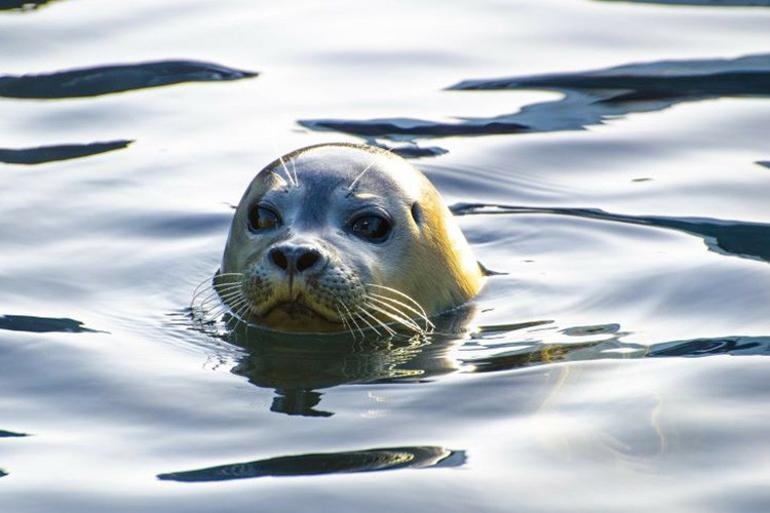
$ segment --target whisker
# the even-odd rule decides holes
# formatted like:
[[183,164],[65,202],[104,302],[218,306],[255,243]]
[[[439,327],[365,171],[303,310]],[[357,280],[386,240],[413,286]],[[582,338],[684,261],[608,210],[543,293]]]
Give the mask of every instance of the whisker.
[[248,298],[244,297],[246,296],[241,296],[234,301],[233,300],[231,304],[228,304],[229,308],[229,309],[234,311],[238,309],[243,305],[247,303],[248,303]]
[[251,310],[251,306],[247,299],[233,312],[233,316],[243,323],[248,324],[248,322],[245,317],[245,314]]
[[424,322],[425,327],[420,329],[423,331],[429,332],[436,326],[426,317],[422,313],[406,304],[395,299],[369,292],[367,298],[378,303],[384,307],[389,308],[411,321],[417,324],[416,320],[402,310],[401,308],[405,309],[417,316],[419,320]]
[[205,297],[197,299],[193,302],[193,306],[203,310],[207,309],[211,304],[233,303],[244,298],[244,297],[241,291],[234,291],[225,295],[214,292]]
[[217,287],[220,287],[232,285],[238,285],[240,282],[235,282],[217,283],[217,279],[222,276],[237,276],[241,277],[244,275],[241,273],[226,273],[212,276],[205,279],[197,285],[193,292],[193,298],[200,294],[208,289],[212,289],[216,290]]
[[[383,309],[371,303],[366,305],[391,319],[409,328],[418,333],[424,333],[425,330],[410,319],[398,314],[403,313],[399,311],[395,313]],[[393,307],[383,302],[379,301],[386,308],[393,308]],[[378,301],[376,298],[367,298],[370,300]]]
[[[196,286],[190,303],[194,322],[208,332],[217,331],[211,327],[227,313],[240,321],[242,316],[241,310],[247,305],[248,301],[243,292],[241,280],[245,277],[243,273],[218,273],[208,277]],[[228,318],[225,322],[225,326],[231,328],[232,318]]]
[[352,329],[345,316],[342,312],[339,307],[335,306],[335,308],[345,329],[352,334],[353,334]]
[[217,318],[231,308],[227,305],[223,303],[209,310],[203,310],[204,318],[212,319],[212,320]]
[[249,305],[248,301],[245,301],[239,305],[236,309],[232,309],[231,312],[232,317],[243,323],[246,323],[246,320],[244,318],[244,313],[249,310]]
[[[295,186],[294,182],[290,172],[289,172],[284,160],[283,156],[279,156],[279,160],[289,182],[283,181],[290,186]],[[273,150],[273,153],[281,155],[278,150],[278,149],[275,137],[271,137],[270,144]],[[280,176],[273,170],[272,172],[277,176]],[[286,191],[288,193],[288,187]]]
[[365,338],[364,334],[362,329],[358,323],[355,319],[352,313],[346,304],[340,300],[338,300],[338,303],[344,308],[348,315],[350,319],[355,325],[362,337],[362,339]]
[[[392,292],[407,300],[413,304],[419,310],[421,315],[431,326],[431,327],[435,327],[432,322],[428,318],[428,316],[421,304],[415,300],[408,295],[396,289],[389,287],[372,283],[367,284],[367,286],[376,287],[388,291]],[[385,296],[380,296],[381,298],[392,299]]]
[[226,291],[235,288],[239,288],[242,286],[241,282],[232,282],[230,283],[220,284],[216,284],[212,286],[213,289],[219,291]]
[[365,323],[365,324],[379,335],[381,336],[382,335],[379,330],[378,330],[368,321],[360,314],[360,311],[364,311],[359,308],[355,313],[357,317]]
[[357,184],[364,175],[376,162],[379,156],[380,155],[374,155],[371,162],[366,166],[360,174],[356,176],[356,177],[351,183],[347,190],[348,190],[346,196],[350,196],[354,189]]
[[237,290],[233,290],[226,293],[220,293],[216,295],[224,301],[228,301],[234,299],[232,298],[244,297],[243,292],[242,290],[236,289]]
[[191,303],[194,302],[195,298],[201,294],[214,290],[210,282],[210,279],[207,279],[202,282],[194,289]]
[[284,161],[283,156],[279,156],[279,160],[285,172],[293,186],[297,187],[298,185],[294,180]]
[[[359,307],[359,311],[363,312],[365,314],[380,326],[388,333],[391,335],[395,335],[397,332],[388,326],[375,316],[365,309]],[[379,331],[375,330],[379,335]]]

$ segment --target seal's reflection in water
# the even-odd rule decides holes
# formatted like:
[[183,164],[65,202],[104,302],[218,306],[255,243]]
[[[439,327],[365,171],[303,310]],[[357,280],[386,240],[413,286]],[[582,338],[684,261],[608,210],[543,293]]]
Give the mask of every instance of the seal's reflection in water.
[[[259,387],[273,389],[277,394],[270,411],[291,415],[327,417],[334,413],[317,408],[322,396],[320,390],[344,384],[419,381],[458,370],[458,361],[452,355],[453,350],[467,337],[469,324],[475,313],[474,307],[466,306],[434,318],[435,331],[429,334],[380,337],[370,331],[362,338],[351,333],[316,335],[282,333],[263,329],[224,317],[224,323],[231,327],[217,337],[246,351],[231,371]],[[427,445],[419,446],[367,448],[348,451],[282,455],[252,461],[232,463],[198,469],[157,474],[159,480],[185,482],[206,482],[263,477],[284,477],[368,472],[411,468],[458,467],[466,463],[465,451]],[[208,327],[197,325],[210,335],[214,335]]]
[[435,331],[429,335],[399,335],[394,337],[382,338],[373,333],[363,339],[344,333],[336,335],[297,335],[265,330],[242,323],[236,324],[221,338],[247,352],[232,369],[233,373],[247,378],[250,383],[260,387],[274,389],[277,395],[271,407],[272,411],[291,415],[314,416],[330,416],[334,413],[317,408],[323,395],[319,390],[345,384],[424,380],[458,370],[459,362],[451,356],[453,351],[467,336],[467,327],[474,317],[475,309],[470,305],[434,318]]
[[[489,415],[498,414],[506,418],[528,417],[542,423],[581,402],[588,390],[604,385],[607,366],[598,373],[575,363],[582,361],[652,358],[700,357],[719,354],[742,355],[770,354],[770,337],[729,337],[672,341],[646,345],[623,341],[629,334],[616,323],[560,328],[556,322],[544,320],[502,325],[475,326],[475,306],[467,306],[435,318],[436,331],[430,335],[381,338],[371,333],[364,339],[350,335],[311,335],[283,334],[237,323],[217,337],[244,351],[231,371],[257,386],[276,391],[270,411],[288,415],[328,417],[335,413],[321,407],[322,390],[345,384],[399,383],[411,384],[427,382],[450,373],[498,374],[497,378],[448,383],[449,393],[431,395],[432,407],[441,409],[445,415],[465,415],[468,402],[456,398],[484,396],[489,387],[507,387],[509,400],[504,404],[488,404]],[[209,482],[264,477],[286,477],[461,466],[466,462],[466,452],[435,445],[392,447],[365,447],[353,450],[271,455],[262,458],[194,469],[158,473],[158,479],[182,482]],[[666,454],[670,428],[660,421],[661,399],[654,390],[640,390],[635,396],[633,407],[624,404],[627,417],[633,416],[635,428],[632,432],[611,421],[618,406],[611,397],[603,403],[610,416],[605,423],[588,424],[585,429],[566,429],[555,446],[546,429],[541,439],[532,440],[561,454],[589,454],[603,458],[612,458],[623,464],[653,467],[655,461]],[[586,405],[586,415],[601,415],[601,405]],[[570,414],[580,419],[580,412]]]

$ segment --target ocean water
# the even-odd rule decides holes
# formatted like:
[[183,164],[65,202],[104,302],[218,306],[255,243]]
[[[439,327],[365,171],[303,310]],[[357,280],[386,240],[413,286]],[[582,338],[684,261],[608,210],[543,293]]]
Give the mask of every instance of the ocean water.
[[[587,0],[318,2],[186,1],[0,0],[0,502],[3,513],[320,511],[647,512],[760,512],[770,508],[770,145],[770,3],[762,1],[611,1]],[[297,337],[267,339],[237,330],[215,333],[197,329],[188,316],[193,290],[218,268],[233,209],[254,174],[279,154],[331,140],[383,145],[411,159],[441,190],[483,265],[496,272],[475,301],[444,319],[459,335],[348,345]]]

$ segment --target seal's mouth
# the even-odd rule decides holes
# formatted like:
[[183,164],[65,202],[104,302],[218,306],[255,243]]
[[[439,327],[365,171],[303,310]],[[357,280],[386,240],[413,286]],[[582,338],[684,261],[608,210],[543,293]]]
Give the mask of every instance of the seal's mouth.
[[325,319],[325,317],[317,311],[312,308],[303,298],[300,297],[295,299],[286,301],[281,301],[276,303],[266,310],[262,315],[263,317],[267,317],[274,313],[283,313],[289,317],[298,319],[307,318],[320,318]]
[[292,300],[278,302],[270,306],[260,317],[260,323],[276,329],[311,332],[316,331],[340,331],[344,328],[342,322],[337,319],[332,319],[315,309],[302,298],[302,296]]

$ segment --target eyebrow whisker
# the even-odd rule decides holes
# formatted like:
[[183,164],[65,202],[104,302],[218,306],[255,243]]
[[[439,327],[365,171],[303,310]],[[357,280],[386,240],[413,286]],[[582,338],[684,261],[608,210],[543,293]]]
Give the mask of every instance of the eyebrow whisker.
[[348,189],[346,196],[350,196],[354,189],[357,184],[364,175],[375,163],[379,155],[375,155],[372,160],[356,177],[351,183]]
[[286,174],[290,181],[292,186],[298,187],[298,183],[294,181],[294,179],[291,174],[283,158],[283,156],[279,156],[279,160]]

